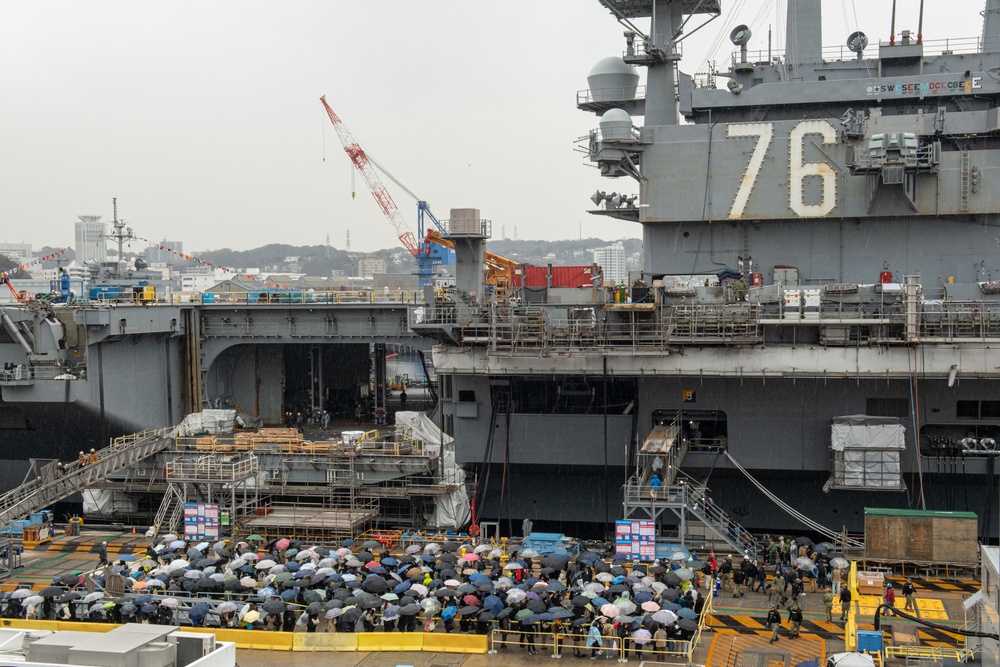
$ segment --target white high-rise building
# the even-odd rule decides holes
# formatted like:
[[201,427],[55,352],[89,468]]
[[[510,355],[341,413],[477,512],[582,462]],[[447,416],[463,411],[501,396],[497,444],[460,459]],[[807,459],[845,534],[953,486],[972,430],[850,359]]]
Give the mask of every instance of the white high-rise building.
[[19,264],[26,262],[33,258],[31,244],[15,243],[0,243],[0,254],[5,256],[9,259]]
[[622,241],[618,241],[607,247],[595,249],[593,252],[593,262],[602,268],[603,280],[618,283],[626,282],[628,277],[626,268],[624,247]]
[[75,242],[76,261],[82,265],[92,260],[100,262],[107,261],[106,233],[105,225],[101,220],[101,216],[91,215],[79,215],[79,222],[75,223]]

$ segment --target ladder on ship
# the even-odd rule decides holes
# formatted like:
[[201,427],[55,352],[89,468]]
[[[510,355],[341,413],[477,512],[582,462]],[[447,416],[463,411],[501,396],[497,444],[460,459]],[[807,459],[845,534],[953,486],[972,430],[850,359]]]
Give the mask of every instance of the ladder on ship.
[[690,522],[697,521],[737,552],[751,558],[757,558],[756,539],[709,497],[707,488],[675,469],[668,477],[669,483],[663,483],[655,491],[641,472],[636,473],[625,485],[625,518],[647,517],[656,520],[666,512],[672,512],[678,519],[679,539],[686,542]]
[[57,472],[57,464],[53,462],[43,467],[38,477],[0,495],[0,525],[26,517],[32,513],[48,507],[58,501],[105,481],[109,476],[125,469],[174,445],[174,429],[170,428],[143,432],[117,438],[107,447],[99,451],[97,462],[81,466],[75,463],[69,465],[61,476]]
[[182,487],[172,481],[167,488],[151,527],[152,534],[173,533],[179,528],[183,515],[184,496]]

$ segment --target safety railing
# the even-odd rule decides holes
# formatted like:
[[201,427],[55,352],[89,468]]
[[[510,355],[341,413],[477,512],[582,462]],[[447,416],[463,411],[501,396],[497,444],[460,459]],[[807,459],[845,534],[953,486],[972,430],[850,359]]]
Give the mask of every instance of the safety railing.
[[974,650],[967,648],[943,646],[930,646],[901,644],[885,646],[882,651],[886,657],[925,660],[932,661],[939,664],[943,662],[945,658],[964,663],[974,658]]
[[541,653],[556,658],[571,653],[575,656],[596,656],[611,657],[622,663],[628,662],[630,656],[638,660],[675,661],[682,658],[689,663],[700,639],[700,626],[690,638],[684,639],[669,636],[665,639],[622,637],[617,635],[594,637],[587,633],[577,633],[566,631],[524,631],[520,629],[494,629],[490,631],[488,652],[494,654],[506,652],[510,648],[520,648],[530,653]]
[[165,466],[164,477],[171,480],[217,481],[221,482],[242,480],[255,475],[258,470],[258,462],[256,457],[250,453],[232,460],[221,460],[211,455],[201,456],[193,460],[179,459],[168,461]]
[[390,434],[380,436],[376,430],[373,435],[350,443],[335,440],[323,441],[302,440],[301,436],[285,436],[242,434],[237,437],[203,436],[176,438],[176,447],[177,451],[193,451],[207,453],[258,453],[279,451],[286,454],[326,455],[332,457],[337,455],[403,457],[407,456],[420,457],[427,456],[422,441],[411,438],[399,438]]

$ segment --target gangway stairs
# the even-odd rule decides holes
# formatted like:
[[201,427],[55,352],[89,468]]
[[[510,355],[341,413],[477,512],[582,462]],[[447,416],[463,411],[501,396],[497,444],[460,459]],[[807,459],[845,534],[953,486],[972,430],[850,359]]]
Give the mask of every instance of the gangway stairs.
[[150,529],[150,535],[155,535],[161,533],[173,533],[180,526],[183,515],[184,500],[182,487],[178,484],[171,482],[165,492],[157,513]]
[[686,541],[689,524],[694,521],[702,524],[735,551],[747,557],[756,558],[756,539],[731,517],[707,495],[707,489],[680,473],[674,472],[667,477],[671,483],[662,484],[655,491],[640,472],[630,478],[625,487],[624,511],[626,519],[649,518],[656,520],[668,510],[678,517],[678,536],[682,543]]
[[97,462],[81,466],[75,463],[68,465],[63,475],[59,476],[54,462],[43,467],[40,476],[19,486],[0,496],[0,525],[26,517],[32,513],[49,507],[56,502],[91,487],[97,486],[113,474],[121,471],[174,445],[174,427],[152,430],[117,438],[107,447],[99,451]]

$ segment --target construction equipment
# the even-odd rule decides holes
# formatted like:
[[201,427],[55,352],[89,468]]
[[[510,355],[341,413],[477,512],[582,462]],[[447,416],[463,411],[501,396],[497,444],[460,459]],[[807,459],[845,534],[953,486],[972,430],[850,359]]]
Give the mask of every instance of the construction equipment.
[[[426,202],[418,197],[369,155],[328,104],[324,95],[320,100],[337,132],[345,151],[356,169],[364,178],[373,196],[394,229],[400,241],[416,260],[419,285],[421,289],[428,284],[433,284],[434,268],[436,264],[447,263],[449,256],[447,252],[438,251],[436,247],[424,241],[425,215],[437,229],[443,231],[443,227],[431,212]],[[375,171],[375,166],[408,194],[417,201],[417,233],[416,237],[403,218],[397,206]]]
[[14,300],[19,303],[26,304],[30,302],[31,298],[27,291],[17,291],[7,277],[0,279],[0,282],[6,284],[10,291]]
[[[487,270],[486,282],[493,290],[496,296],[506,295],[511,286],[514,273],[519,270],[521,264],[508,258],[486,251],[483,256]],[[424,244],[436,244],[448,248],[454,248],[454,242],[432,229],[427,231]]]

